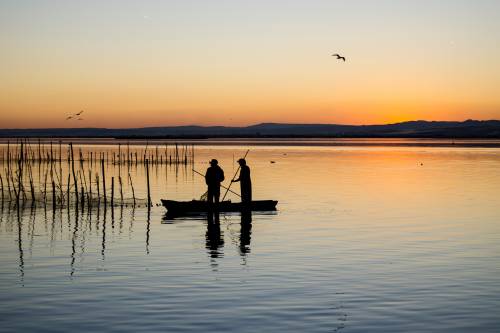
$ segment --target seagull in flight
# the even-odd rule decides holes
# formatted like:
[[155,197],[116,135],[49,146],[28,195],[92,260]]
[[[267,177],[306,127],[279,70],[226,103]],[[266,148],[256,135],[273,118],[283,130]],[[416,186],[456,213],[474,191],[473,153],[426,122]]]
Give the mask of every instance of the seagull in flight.
[[82,110],[77,113],[73,114],[72,114],[66,117],[66,120],[70,120],[72,119],[79,118],[76,120],[84,120],[82,119],[81,119],[80,115],[85,111]]
[[333,54],[332,56],[336,57],[338,60],[343,60],[345,63],[346,59],[346,58],[342,56],[341,56],[338,54]]

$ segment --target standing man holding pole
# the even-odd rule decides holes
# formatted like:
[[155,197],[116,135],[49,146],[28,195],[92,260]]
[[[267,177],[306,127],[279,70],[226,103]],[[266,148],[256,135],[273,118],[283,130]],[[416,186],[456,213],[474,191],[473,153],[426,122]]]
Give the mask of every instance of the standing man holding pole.
[[208,195],[207,199],[210,204],[214,203],[219,204],[221,182],[225,179],[223,170],[218,166],[218,162],[215,158],[210,161],[210,166],[207,170],[205,176],[206,183],[208,187]]
[[[227,195],[227,194],[230,190],[230,188],[235,179],[239,172],[241,167],[241,163],[240,165],[236,171],[231,181],[231,182],[226,190],[226,191],[223,197],[222,201],[224,201],[224,200]],[[242,160],[246,160],[245,159],[249,152],[249,150],[247,150]]]
[[232,182],[240,182],[241,192],[241,197],[242,203],[249,204],[252,200],[252,189],[250,173],[250,168],[246,165],[246,161],[243,157],[238,160],[240,167],[240,173],[237,179],[232,180]]

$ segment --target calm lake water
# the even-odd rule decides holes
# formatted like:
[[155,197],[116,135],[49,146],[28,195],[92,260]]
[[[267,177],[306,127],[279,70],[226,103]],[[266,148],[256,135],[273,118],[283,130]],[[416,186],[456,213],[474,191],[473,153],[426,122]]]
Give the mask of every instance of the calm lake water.
[[[84,214],[66,209],[24,208],[19,215],[5,204],[0,212],[0,332],[135,332],[139,331],[196,332],[499,332],[500,322],[500,149],[475,147],[320,145],[313,143],[300,145],[243,143],[197,147],[194,168],[204,173],[211,158],[217,157],[229,180],[236,170],[235,161],[250,149],[247,160],[252,172],[255,199],[279,199],[278,212],[251,215],[251,223],[243,223],[240,214],[221,214],[219,226],[209,225],[204,217],[165,219],[165,208],[154,206],[149,215],[145,207],[84,210]],[[187,200],[200,197],[205,191],[204,180],[186,167],[158,165],[151,168],[152,201],[157,204],[160,198]],[[145,197],[145,170],[107,165],[108,176],[131,172],[137,197]],[[87,144],[84,149],[99,147]],[[128,182],[124,187],[128,197]]]

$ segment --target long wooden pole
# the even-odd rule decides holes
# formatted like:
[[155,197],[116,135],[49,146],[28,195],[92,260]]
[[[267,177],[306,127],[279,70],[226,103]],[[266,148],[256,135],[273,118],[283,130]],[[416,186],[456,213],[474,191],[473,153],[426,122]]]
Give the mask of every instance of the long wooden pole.
[[20,146],[20,150],[18,162],[18,191],[16,197],[16,202],[18,207],[19,207],[20,197],[21,192],[23,189],[23,185],[22,181],[23,175],[23,144],[21,141]]
[[[240,197],[241,197],[241,195],[237,193],[232,190],[228,189],[228,188],[221,184],[221,187]],[[203,177],[206,177],[203,174],[194,169],[192,169],[192,171],[199,175]]]
[[104,204],[106,207],[107,202],[106,191],[105,172],[104,161],[102,158],[101,162],[103,183],[103,190]]
[[1,194],[1,198],[3,204],[4,198],[4,190],[3,179],[0,173],[0,180]]
[[68,212],[69,214],[70,200],[70,174],[68,171],[67,187],[67,200]]
[[111,177],[111,206],[114,207],[114,177]]
[[135,193],[133,185],[132,180],[130,173],[129,174],[128,173],[129,177],[132,193],[133,199],[133,207],[137,206],[136,205]]
[[150,185],[149,172],[149,164],[148,159],[145,160],[146,168],[147,186],[147,198],[148,210],[150,209],[151,205]]
[[120,205],[123,206],[123,195],[122,180],[121,176],[119,176],[118,180],[119,178],[120,194]]
[[53,212],[55,212],[56,208],[56,189],[55,182],[52,178],[52,204]]
[[70,155],[71,169],[73,177],[74,184],[75,190],[75,197],[76,201],[75,201],[77,209],[78,211],[78,202],[79,198],[78,193],[78,184],[76,175],[75,171],[74,162],[74,154],[73,147],[72,143],[69,144],[70,148]]

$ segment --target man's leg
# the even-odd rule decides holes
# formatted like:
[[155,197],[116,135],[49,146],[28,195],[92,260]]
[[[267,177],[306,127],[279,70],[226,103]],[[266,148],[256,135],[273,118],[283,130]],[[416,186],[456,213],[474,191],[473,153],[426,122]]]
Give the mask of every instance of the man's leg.
[[212,204],[214,200],[214,195],[213,190],[209,188],[207,194],[207,202],[210,204]]
[[215,203],[218,204],[220,200],[220,188],[219,188],[215,190],[214,191],[214,195]]
[[242,202],[246,203],[250,203],[252,199],[251,187],[245,184],[245,185],[241,187],[241,196]]

